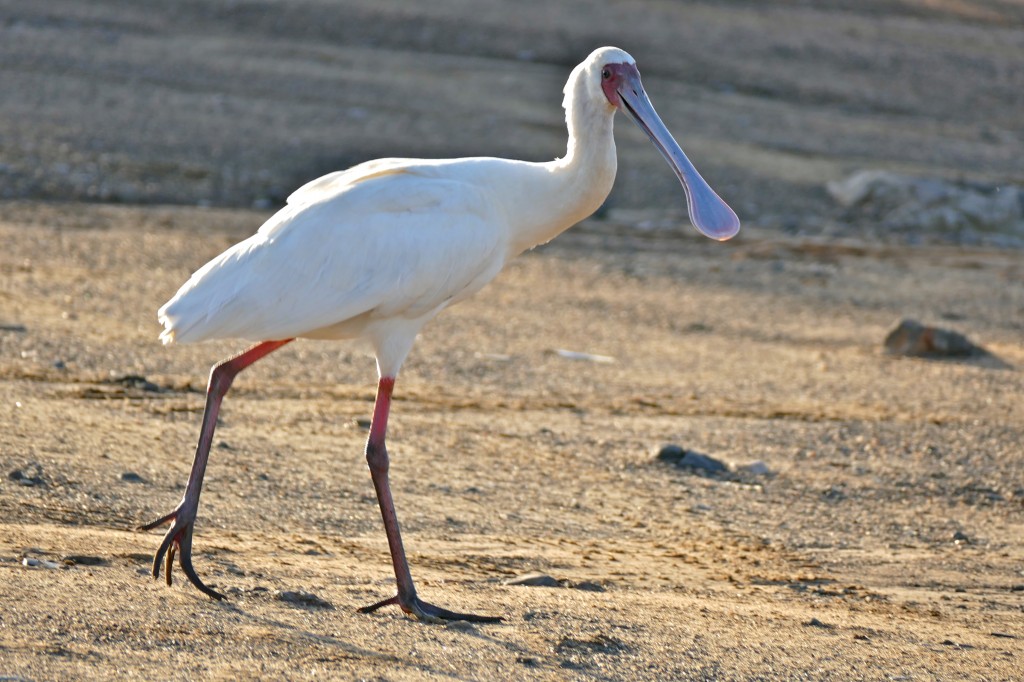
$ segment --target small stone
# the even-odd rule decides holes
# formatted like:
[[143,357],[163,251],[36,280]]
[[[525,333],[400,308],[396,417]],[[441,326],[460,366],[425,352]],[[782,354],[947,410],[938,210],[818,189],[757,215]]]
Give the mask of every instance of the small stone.
[[984,355],[985,351],[968,340],[964,335],[951,330],[924,325],[914,319],[904,318],[887,336],[884,341],[884,348],[890,354],[915,357],[967,357],[975,355]]
[[598,583],[590,581],[583,581],[572,585],[573,589],[592,592],[605,592],[606,588]]
[[674,464],[678,464],[679,462],[686,453],[685,449],[678,445],[672,444],[668,444],[662,447],[661,447],[656,456],[656,459]]
[[772,473],[767,464],[762,461],[758,460],[737,468],[740,470],[755,475],[768,475]]
[[160,386],[150,381],[146,377],[139,375],[129,375],[117,376],[115,375],[105,383],[119,385],[131,389],[138,389],[147,392],[162,392],[163,390]]
[[723,472],[728,471],[728,467],[722,462],[709,456],[692,451],[687,451],[683,457],[679,460],[678,465],[684,467],[703,470],[711,472]]
[[657,460],[684,467],[712,472],[724,472],[729,470],[726,464],[714,458],[684,448],[675,444],[668,444],[660,448],[656,456]]
[[952,540],[957,544],[971,544],[971,540],[970,537],[961,531],[957,531],[952,535]]
[[546,587],[561,587],[561,583],[550,575],[539,573],[527,573],[504,581],[505,585],[537,586]]
[[333,609],[333,605],[329,602],[311,593],[303,591],[275,591],[274,595],[278,600],[289,603],[318,608]]
[[20,469],[12,470],[8,475],[9,479],[20,485],[27,486],[40,486],[45,485],[41,470],[38,466],[33,466],[35,470],[31,475]]
[[146,483],[146,481],[143,477],[138,474],[134,472],[129,471],[127,472],[123,472],[120,477],[122,481],[130,483]]
[[807,626],[823,628],[828,629],[832,629],[836,626],[829,624],[825,623],[816,618],[811,618],[806,624]]
[[371,425],[371,420],[368,418],[357,418],[354,423],[360,428],[364,430],[368,430]]

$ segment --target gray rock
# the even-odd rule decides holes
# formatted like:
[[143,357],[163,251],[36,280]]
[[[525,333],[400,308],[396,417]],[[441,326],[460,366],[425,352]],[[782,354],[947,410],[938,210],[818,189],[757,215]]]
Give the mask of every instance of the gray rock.
[[695,452],[674,444],[669,444],[661,447],[656,456],[658,460],[679,466],[713,472],[724,472],[729,470],[726,464],[712,457]]
[[706,455],[691,451],[687,451],[680,461],[678,462],[679,466],[704,470],[712,472],[723,472],[728,471],[727,465],[719,460]]
[[947,181],[943,179],[911,176],[879,170],[859,171],[844,180],[827,183],[827,191],[838,204],[860,218],[879,223],[886,228],[900,230],[947,233],[960,233],[965,231],[998,232],[1024,237],[1024,188],[1007,184],[998,185]]
[[985,354],[985,350],[977,346],[960,333],[947,329],[924,325],[913,319],[905,318],[889,333],[884,341],[885,350],[891,354],[906,356],[932,356],[965,357]]
[[754,475],[763,476],[770,475],[772,472],[769,466],[764,461],[758,460],[736,468],[739,470]]
[[31,464],[23,469],[16,469],[9,472],[8,479],[20,485],[27,486],[45,486],[46,484],[42,474],[42,470],[40,466],[36,464]]
[[537,586],[548,587],[561,587],[561,583],[550,575],[539,573],[527,573],[504,581],[505,585]]

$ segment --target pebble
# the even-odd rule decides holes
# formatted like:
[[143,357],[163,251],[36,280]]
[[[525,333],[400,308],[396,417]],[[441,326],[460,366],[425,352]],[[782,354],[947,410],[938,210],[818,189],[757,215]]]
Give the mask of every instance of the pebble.
[[36,465],[31,475],[20,469],[13,470],[8,474],[8,478],[20,485],[27,486],[45,485],[45,481],[42,477],[42,472],[40,467]]
[[128,388],[133,388],[148,392],[163,392],[163,389],[158,385],[150,381],[145,376],[129,374],[130,375],[117,376],[112,373],[111,378],[104,383],[118,385]]
[[770,475],[772,472],[768,465],[762,461],[758,460],[738,467],[738,470],[755,475]]
[[957,531],[952,535],[952,540],[957,544],[971,544],[971,540],[969,536],[961,531]]
[[311,593],[303,591],[275,591],[274,595],[276,599],[285,602],[318,608],[333,609],[333,605],[329,602]]
[[39,568],[52,569],[65,568],[67,565],[47,560],[43,560],[30,557],[24,557],[22,561],[23,566],[31,568]]
[[572,360],[585,361],[599,363],[615,363],[615,358],[608,356],[594,354],[563,349],[555,349],[554,353],[560,357]]
[[678,445],[670,444],[662,447],[656,456],[658,460],[684,467],[712,472],[724,472],[728,471],[727,465],[719,460],[690,450],[685,449]]
[[917,321],[909,318],[904,318],[885,338],[884,347],[887,352],[894,355],[918,357],[966,357],[985,354],[984,350],[974,344],[963,335],[957,332],[942,328],[924,325]]
[[572,584],[571,587],[578,590],[593,592],[605,592],[606,588],[598,583],[590,581],[581,581],[581,582]]
[[550,575],[539,573],[527,573],[504,581],[505,585],[537,586],[546,587],[561,587],[561,583]]
[[121,473],[120,479],[125,482],[134,483],[146,483],[147,481],[140,475],[134,472],[129,471]]

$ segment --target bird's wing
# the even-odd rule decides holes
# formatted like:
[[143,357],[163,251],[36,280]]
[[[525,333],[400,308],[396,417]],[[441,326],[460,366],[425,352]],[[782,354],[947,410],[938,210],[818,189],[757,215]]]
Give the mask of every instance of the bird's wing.
[[286,201],[287,205],[293,205],[313,202],[337,194],[346,188],[359,182],[390,174],[403,172],[403,168],[415,166],[419,162],[413,159],[393,158],[387,158],[368,161],[344,170],[333,172],[315,179],[303,185],[289,195]]
[[288,205],[261,227],[258,233],[222,253],[194,274],[158,313],[165,330],[160,338],[185,342],[234,337],[265,341],[300,336],[361,316],[419,318],[479,289],[502,269],[508,248],[504,213],[487,189],[429,167],[406,166],[354,183],[346,183],[332,193],[319,188],[320,198]]

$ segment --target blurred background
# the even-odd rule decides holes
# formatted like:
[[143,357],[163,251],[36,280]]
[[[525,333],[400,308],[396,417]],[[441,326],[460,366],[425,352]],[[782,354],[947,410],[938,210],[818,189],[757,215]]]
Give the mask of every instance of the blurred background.
[[[389,0],[44,0],[0,0],[0,198],[274,208],[297,186],[323,173],[376,157],[493,155],[543,161],[564,154],[566,138],[560,92],[571,68],[596,47],[613,43],[637,58],[651,100],[695,164],[749,226],[806,234],[874,236],[1024,245],[1024,4],[1018,0],[835,0],[828,2],[741,0],[706,2],[658,0],[605,1]],[[672,174],[637,129],[619,119],[619,180],[603,214],[651,227],[684,221],[685,202]]]

